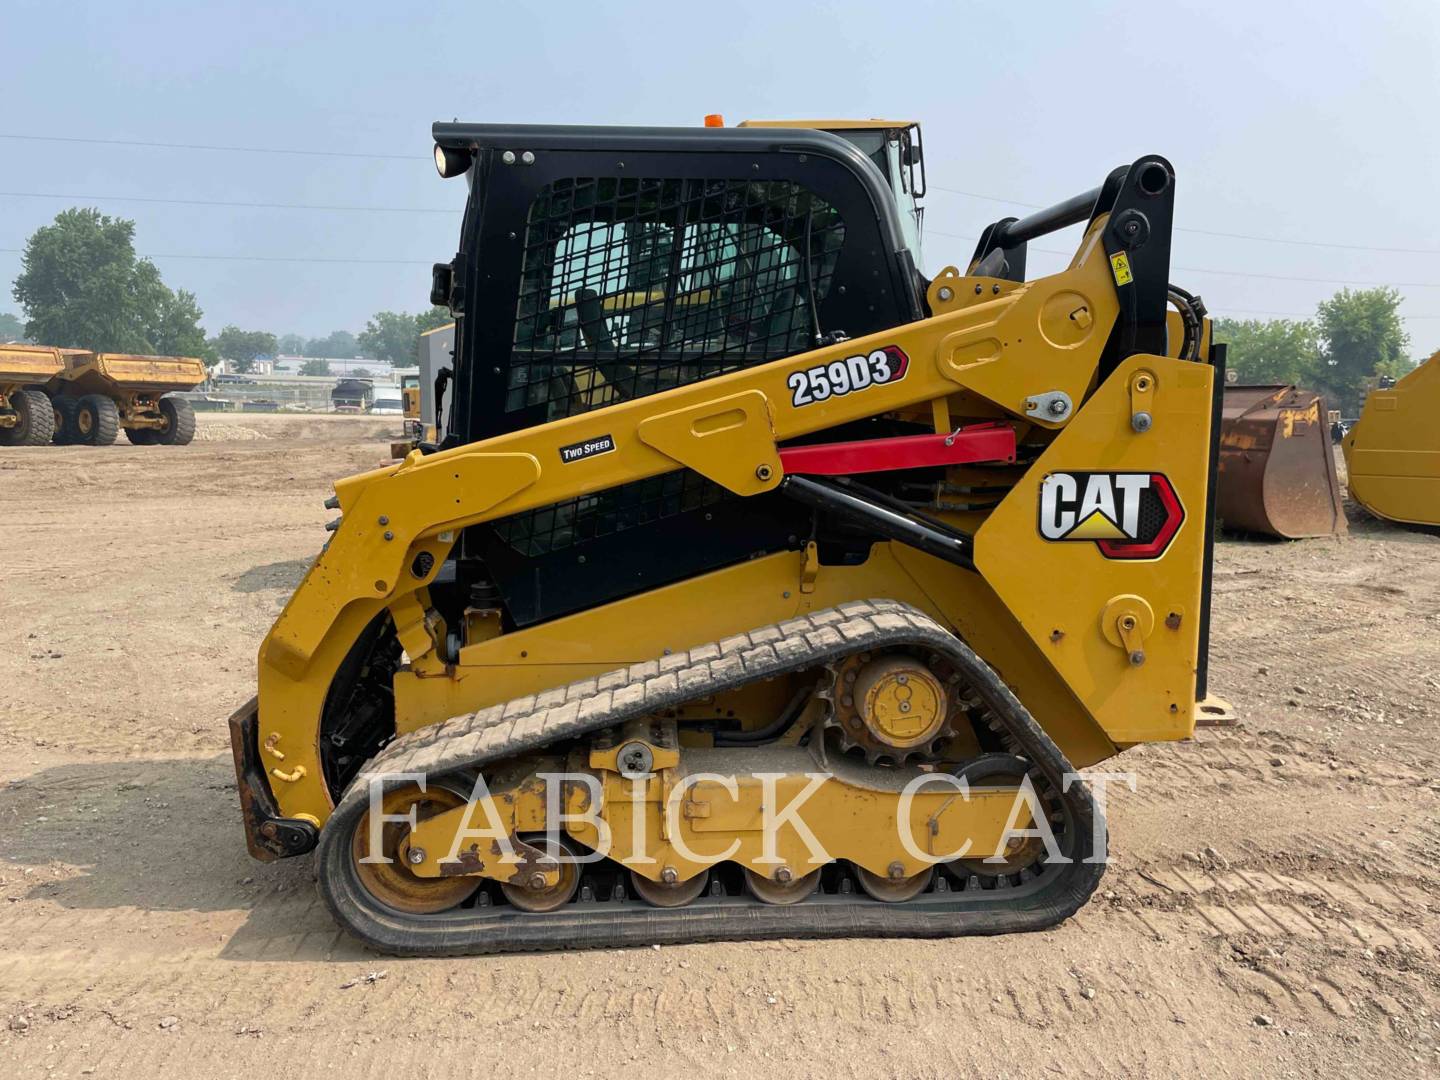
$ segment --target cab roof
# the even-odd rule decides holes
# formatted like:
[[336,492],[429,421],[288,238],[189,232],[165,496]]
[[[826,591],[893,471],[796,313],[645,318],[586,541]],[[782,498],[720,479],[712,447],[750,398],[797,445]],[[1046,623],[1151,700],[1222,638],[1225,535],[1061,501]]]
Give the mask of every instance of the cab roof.
[[802,128],[832,131],[847,130],[884,130],[917,126],[919,122],[914,120],[905,120],[872,118],[870,119],[809,119],[787,120],[749,120],[740,122],[738,127],[783,128]]

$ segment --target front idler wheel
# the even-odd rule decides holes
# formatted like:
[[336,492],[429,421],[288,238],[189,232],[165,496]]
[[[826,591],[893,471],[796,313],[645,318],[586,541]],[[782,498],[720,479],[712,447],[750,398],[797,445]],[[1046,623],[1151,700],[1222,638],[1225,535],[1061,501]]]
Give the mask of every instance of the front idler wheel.
[[[351,838],[351,855],[356,876],[361,886],[378,902],[396,911],[408,914],[433,914],[456,908],[477,890],[481,880],[472,876],[422,878],[412,873],[406,860],[409,848],[404,842],[410,830],[406,822],[387,821],[382,827],[379,854],[389,861],[366,862],[370,846],[370,813],[368,809],[357,824]],[[382,802],[384,815],[407,815],[413,807],[417,822],[466,804],[468,795],[431,780],[425,792],[413,784],[387,792]]]

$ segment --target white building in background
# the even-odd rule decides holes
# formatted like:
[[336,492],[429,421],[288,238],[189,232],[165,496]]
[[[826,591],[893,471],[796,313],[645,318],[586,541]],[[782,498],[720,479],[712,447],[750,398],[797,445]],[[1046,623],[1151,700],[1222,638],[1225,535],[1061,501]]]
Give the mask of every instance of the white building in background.
[[[276,369],[276,361],[269,359],[257,359],[252,361],[249,373],[252,376],[273,374]],[[238,368],[244,365],[232,360],[222,359],[210,368],[211,374],[239,374]]]
[[328,364],[331,375],[339,377],[352,376],[358,371],[366,371],[378,381],[391,381],[391,365],[383,360],[356,358],[333,359],[308,357],[283,354],[266,363],[272,363],[275,373],[298,374],[300,367],[309,360],[323,360]]

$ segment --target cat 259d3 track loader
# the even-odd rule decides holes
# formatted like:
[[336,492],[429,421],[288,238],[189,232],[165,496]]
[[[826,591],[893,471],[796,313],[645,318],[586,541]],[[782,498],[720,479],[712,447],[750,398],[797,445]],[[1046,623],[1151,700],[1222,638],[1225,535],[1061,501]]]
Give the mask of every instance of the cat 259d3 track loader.
[[[315,852],[321,892],[338,921],[378,949],[417,954],[673,942],[730,937],[995,933],[1051,926],[1083,905],[1103,871],[1103,805],[1076,772],[1139,742],[1189,737],[1204,688],[1220,347],[1211,348],[1203,306],[1167,281],[1175,175],[1163,157],[1146,156],[1056,207],[988,226],[968,266],[923,279],[906,244],[899,208],[919,144],[896,127],[897,168],[888,174],[852,140],[808,128],[667,129],[453,125],[435,126],[437,167],[471,186],[456,258],[435,268],[434,297],[458,318],[444,443],[336,485],[333,533],[260,649],[258,695],[230,721],[249,848],[261,860]],[[1027,282],[1026,243],[1074,223],[1086,229],[1067,269]]]

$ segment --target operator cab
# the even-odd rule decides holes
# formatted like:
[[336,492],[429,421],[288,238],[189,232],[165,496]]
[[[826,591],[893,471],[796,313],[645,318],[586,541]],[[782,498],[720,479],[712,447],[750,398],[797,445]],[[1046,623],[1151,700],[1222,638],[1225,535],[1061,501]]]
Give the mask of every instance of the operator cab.
[[922,253],[923,200],[926,185],[920,124],[916,121],[904,120],[869,119],[865,120],[838,120],[742,121],[738,127],[775,128],[801,128],[827,131],[853,144],[873,162],[886,179],[895,201],[907,245],[917,266],[924,268]]

